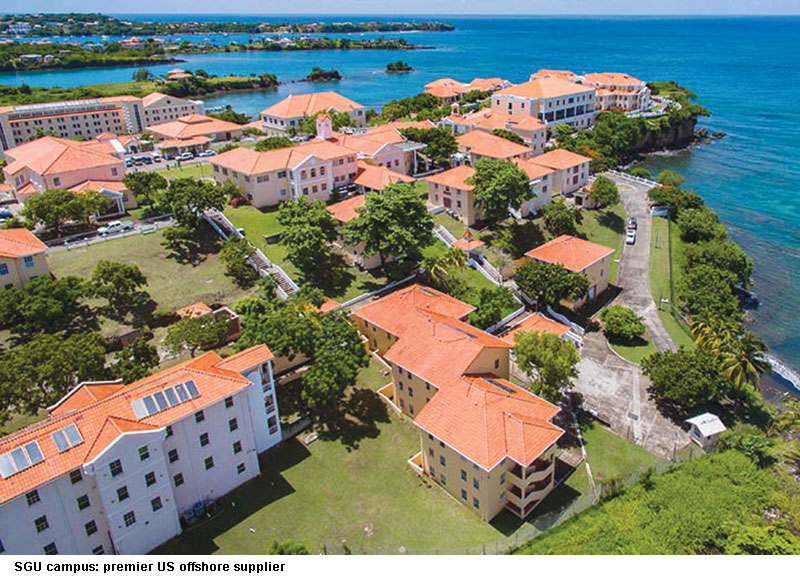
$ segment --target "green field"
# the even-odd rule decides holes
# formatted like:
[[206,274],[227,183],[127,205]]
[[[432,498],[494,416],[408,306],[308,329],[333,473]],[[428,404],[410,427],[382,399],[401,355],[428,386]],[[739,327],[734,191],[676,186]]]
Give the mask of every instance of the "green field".
[[643,358],[649,355],[658,352],[656,348],[648,338],[638,337],[631,341],[627,341],[619,339],[609,339],[609,344],[619,355],[628,360],[639,364]]
[[169,163],[169,169],[165,168],[159,169],[157,172],[168,179],[183,178],[193,178],[197,179],[212,176],[212,171],[211,164],[204,162],[182,162],[179,168],[176,162],[170,161]]
[[672,266],[673,288],[678,290],[682,275],[679,259],[682,243],[676,229],[669,229],[669,221],[661,216],[652,218],[649,277],[651,290],[655,304],[659,311],[659,315],[665,328],[677,346],[694,347],[694,341],[683,326],[676,320],[669,310],[669,302],[662,302],[662,299],[670,299],[670,244],[672,249]]

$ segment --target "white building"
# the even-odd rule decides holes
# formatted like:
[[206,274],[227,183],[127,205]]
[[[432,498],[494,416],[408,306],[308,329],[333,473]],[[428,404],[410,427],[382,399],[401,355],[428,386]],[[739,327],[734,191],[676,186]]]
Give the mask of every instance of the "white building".
[[715,446],[721,434],[725,432],[727,429],[718,416],[710,413],[705,413],[686,420],[686,424],[688,424],[690,438],[705,450],[709,450]]
[[596,117],[596,91],[594,87],[581,85],[561,78],[547,77],[535,79],[499,90],[491,96],[491,109],[513,116],[525,114],[537,118],[549,128],[562,124],[568,124],[576,128],[588,128],[592,126]]
[[273,355],[265,345],[257,345],[223,360],[212,351],[126,386],[119,382],[84,382],[49,409],[49,418],[0,440],[0,554],[144,554],[181,533],[181,518],[260,474],[257,455],[281,442],[281,433],[272,374]]

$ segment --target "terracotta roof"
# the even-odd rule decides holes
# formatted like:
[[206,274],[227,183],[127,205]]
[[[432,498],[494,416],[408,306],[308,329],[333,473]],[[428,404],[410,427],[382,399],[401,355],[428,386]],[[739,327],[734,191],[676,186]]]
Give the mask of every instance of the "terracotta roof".
[[522,321],[512,327],[500,337],[514,344],[514,337],[519,332],[546,332],[554,334],[561,337],[571,330],[570,327],[539,314],[535,313],[527,317]]
[[388,169],[382,166],[378,166],[359,161],[358,165],[359,169],[358,173],[352,182],[361,186],[377,191],[381,191],[389,184],[414,182],[414,178]]
[[415,425],[441,440],[461,454],[489,471],[505,459],[510,458],[523,466],[528,466],[558,440],[565,432],[549,421],[559,412],[559,408],[507,380],[490,375],[464,376],[459,382],[442,385],[414,420]]
[[475,173],[474,169],[470,166],[465,165],[461,165],[448,169],[448,170],[425,177],[427,181],[459,189],[470,191],[474,189],[474,185],[465,182],[466,179],[472,177]]
[[50,136],[46,136],[5,151],[6,158],[12,160],[4,169],[9,174],[13,175],[26,167],[41,175],[68,172],[90,168],[118,165],[123,164],[120,159],[105,153],[93,151],[100,143],[93,141],[81,142]]
[[174,148],[196,146],[213,142],[212,138],[205,135],[201,135],[197,136],[194,136],[187,138],[170,139],[162,141],[157,144],[160,150]]
[[249,175],[257,174],[290,168],[294,168],[310,156],[326,160],[358,155],[357,151],[345,147],[330,141],[320,140],[308,142],[303,144],[264,152],[260,152],[247,148],[239,147],[214,156],[207,159],[211,163]]
[[327,208],[328,210],[335,219],[343,223],[347,223],[358,216],[357,210],[365,205],[365,195],[360,195],[351,197],[330,205]]
[[606,257],[614,253],[615,249],[568,235],[562,235],[526,253],[527,257],[540,261],[559,264],[572,271],[579,272]]
[[128,187],[121,181],[109,181],[88,179],[69,188],[69,190],[76,192],[94,191],[98,192],[105,189],[119,193],[124,193],[129,191]]
[[364,106],[333,91],[322,92],[294,95],[290,95],[272,106],[261,111],[262,116],[267,115],[287,119],[298,118],[311,115],[320,111],[327,111],[331,109],[338,112],[349,112],[363,108]]
[[531,152],[530,147],[518,144],[506,139],[481,130],[475,130],[456,137],[456,140],[459,146],[459,151],[491,158],[500,159],[506,159],[524,155]]
[[318,309],[319,312],[324,314],[341,306],[341,303],[335,300],[328,298],[327,297],[321,306]]
[[431,129],[436,127],[436,124],[429,120],[425,120],[421,121],[393,121],[388,123],[373,127],[367,130],[366,134],[368,135],[383,132],[390,130],[397,130],[409,128],[426,129]]
[[559,170],[563,170],[571,168],[578,165],[591,162],[590,158],[580,155],[564,149],[559,148],[541,154],[530,159],[535,164]]
[[142,98],[142,104],[145,108],[149,107],[158,101],[165,98],[169,98],[174,99],[180,101],[184,101],[180,98],[176,98],[172,96],[162,93],[158,92],[154,92],[149,94]]
[[206,304],[202,302],[198,302],[184,307],[177,310],[176,314],[182,318],[186,317],[193,318],[205,315],[211,313],[212,309]]
[[48,247],[26,228],[10,228],[0,230],[0,257],[11,258],[19,258],[47,251]]
[[400,336],[409,324],[409,312],[416,310],[423,310],[429,313],[447,316],[457,319],[462,319],[475,309],[473,306],[426,286],[414,284],[386,296],[354,311],[353,315],[371,323],[396,336]]
[[622,85],[635,85],[644,86],[646,82],[624,73],[602,72],[604,73],[591,73],[583,76],[584,80],[588,83],[603,85],[617,86]]
[[578,77],[574,72],[567,70],[545,69],[540,69],[534,73],[530,77],[531,79],[544,78],[550,77],[554,78],[558,78],[570,81]]
[[[0,504],[56,478],[89,462],[122,433],[160,429],[248,387],[250,383],[241,373],[258,364],[272,359],[272,354],[265,345],[257,345],[223,360],[211,351],[126,386],[113,382],[80,385],[52,408],[47,419],[0,439],[0,454],[5,454],[36,439],[44,459],[43,463],[35,464],[0,481]],[[132,405],[133,401],[190,380],[198,387],[199,396],[138,420]],[[74,423],[83,441],[62,452],[58,450],[51,434]]]
[[585,86],[559,78],[553,77],[545,77],[528,81],[524,83],[499,90],[495,95],[505,95],[538,99],[546,99],[581,93],[593,92],[595,88]]
[[162,136],[168,139],[187,138],[227,132],[233,132],[241,130],[244,126],[230,122],[203,115],[195,114],[190,114],[164,123],[148,126],[145,130],[157,136]]
[[528,175],[529,179],[531,180],[552,174],[555,172],[552,168],[540,165],[532,161],[536,159],[514,159],[513,162]]
[[469,240],[463,238],[456,240],[453,244],[453,246],[463,250],[463,251],[468,252],[472,251],[485,245],[483,241],[477,239]]

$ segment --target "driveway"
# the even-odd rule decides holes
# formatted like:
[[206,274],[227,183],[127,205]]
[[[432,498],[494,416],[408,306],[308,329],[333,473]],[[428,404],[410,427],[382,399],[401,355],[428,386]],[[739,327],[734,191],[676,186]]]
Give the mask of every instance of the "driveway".
[[651,223],[647,193],[648,187],[611,175],[606,175],[620,187],[620,196],[628,217],[636,217],[638,224],[636,241],[634,245],[623,244],[618,284],[622,291],[614,302],[631,308],[642,317],[649,336],[655,347],[662,352],[677,349],[676,345],[664,327],[653,299],[649,283],[649,274]]

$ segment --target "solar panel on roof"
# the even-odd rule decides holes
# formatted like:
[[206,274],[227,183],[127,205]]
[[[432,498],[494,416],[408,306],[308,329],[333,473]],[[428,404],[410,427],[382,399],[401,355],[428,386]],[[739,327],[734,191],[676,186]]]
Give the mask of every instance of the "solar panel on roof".
[[148,415],[153,415],[159,411],[152,397],[153,396],[146,396],[143,400],[143,405],[147,411]]
[[173,387],[169,387],[164,390],[164,394],[169,403],[170,407],[176,405],[180,403],[178,396],[177,396]]
[[36,464],[43,461],[44,458],[37,442],[33,441],[34,442],[29,443],[24,446],[25,449],[31,464]]
[[0,476],[5,479],[15,474],[15,470],[10,458],[8,454],[3,454],[5,455],[0,456]]
[[63,452],[69,449],[69,445],[62,431],[57,431],[51,435],[54,442],[59,452]]
[[28,468],[30,464],[22,449],[18,448],[10,453],[14,465],[18,471]]
[[132,407],[137,418],[137,420],[145,417],[148,415],[147,411],[142,402],[142,400],[136,400],[132,402]]
[[83,442],[82,437],[76,425],[75,424],[71,424],[65,428],[64,432],[71,447],[77,446]]
[[188,391],[192,398],[196,398],[200,395],[198,390],[193,380],[188,380],[185,384],[186,387]]
[[498,381],[490,378],[483,378],[486,382],[506,392],[512,394],[517,392],[515,390],[502,384]]
[[183,384],[178,384],[180,385],[175,386],[175,389],[179,398],[181,402],[188,401],[189,397],[188,393],[186,389]]
[[159,410],[163,410],[169,407],[166,399],[163,394],[160,392],[153,395],[153,399],[154,398]]

